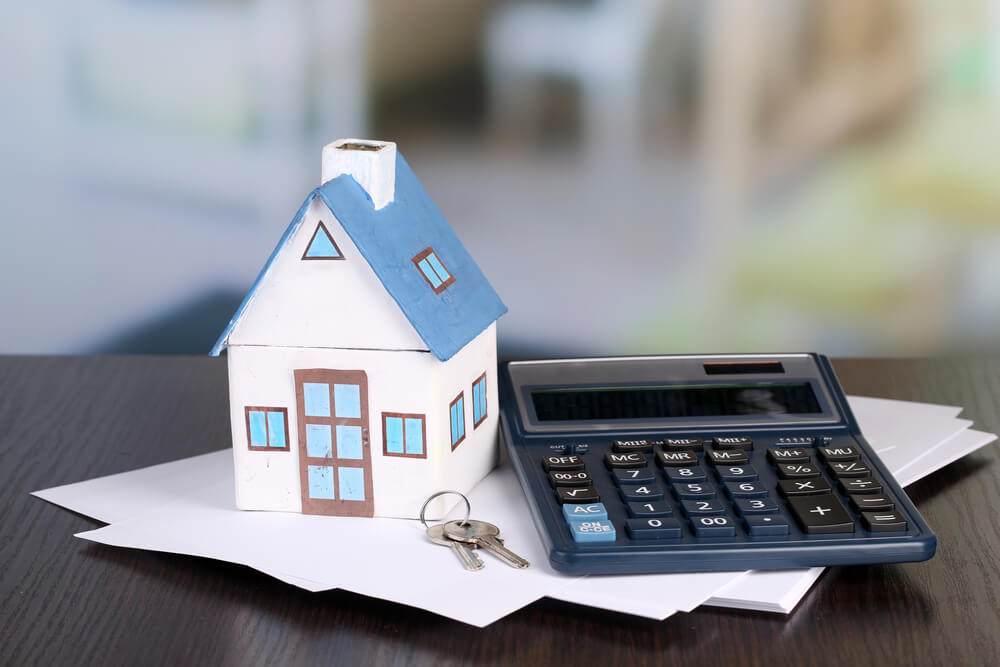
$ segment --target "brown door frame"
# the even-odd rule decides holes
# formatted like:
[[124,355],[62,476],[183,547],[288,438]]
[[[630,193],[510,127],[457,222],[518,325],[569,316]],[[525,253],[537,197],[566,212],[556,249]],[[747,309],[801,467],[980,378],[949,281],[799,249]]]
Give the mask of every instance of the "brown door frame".
[[[302,369],[294,371],[298,424],[298,442],[302,513],[310,514],[372,517],[374,508],[370,437],[367,374],[361,370]],[[362,460],[337,458],[336,425],[360,426],[362,431]],[[312,382],[328,384],[330,393],[330,417],[305,416],[304,385]],[[334,392],[334,384],[354,384],[359,386],[361,414],[360,418],[337,417]],[[331,426],[331,458],[309,457],[306,446],[306,421],[313,424],[326,424]],[[333,467],[333,474],[334,500],[309,498],[308,465]],[[341,500],[338,471],[341,466],[363,469],[365,497],[363,501]]]

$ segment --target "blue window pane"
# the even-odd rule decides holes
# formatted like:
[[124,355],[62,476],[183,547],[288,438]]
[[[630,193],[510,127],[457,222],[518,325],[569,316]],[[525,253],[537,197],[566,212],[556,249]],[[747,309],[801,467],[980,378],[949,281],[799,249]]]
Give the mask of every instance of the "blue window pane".
[[473,385],[473,419],[474,423],[480,421],[480,399],[479,401],[480,388],[478,383]]
[[334,499],[333,476],[333,468],[328,466],[315,466],[309,465],[308,470],[309,494],[310,498],[325,499]]
[[485,379],[481,379],[474,384],[473,389],[473,401],[474,423],[478,423],[482,421],[487,412],[486,399],[486,392]]
[[332,456],[332,446],[331,429],[330,425],[310,424],[306,424],[306,435],[307,453],[308,457],[328,458]]
[[268,433],[268,442],[271,447],[282,448],[286,447],[284,412],[271,411],[267,413]]
[[326,417],[330,416],[330,404],[329,385],[325,383],[304,383],[303,388],[305,407],[305,414],[308,416],[319,416]]
[[405,441],[407,454],[422,455],[424,451],[423,438],[423,420],[418,418],[406,418],[405,422],[406,436]]
[[426,259],[430,264],[442,282],[447,281],[451,276],[444,268],[436,256],[433,252],[428,255]]
[[338,478],[341,500],[348,500],[363,501],[365,498],[364,481],[364,472],[362,468],[340,467],[338,470]]
[[386,449],[388,453],[400,454],[404,453],[403,434],[403,422],[402,418],[396,417],[385,417],[386,441]]
[[267,447],[267,434],[265,414],[263,411],[249,411],[250,437],[250,446],[257,447]]
[[458,438],[457,432],[456,405],[452,405],[450,409],[450,415],[451,425],[450,429],[451,437],[451,442],[453,446]]
[[324,227],[319,226],[304,256],[312,258],[336,258],[342,256],[337,250],[331,238]]
[[455,445],[464,435],[464,397],[457,400],[451,408],[452,445]]
[[430,282],[435,289],[441,285],[443,281],[439,278],[434,270],[425,258],[421,260],[418,264],[422,272]]
[[335,411],[337,417],[348,418],[361,418],[360,389],[359,385],[349,384],[334,384],[334,391]]
[[337,445],[337,458],[359,459],[363,459],[361,426],[356,426],[336,425]]

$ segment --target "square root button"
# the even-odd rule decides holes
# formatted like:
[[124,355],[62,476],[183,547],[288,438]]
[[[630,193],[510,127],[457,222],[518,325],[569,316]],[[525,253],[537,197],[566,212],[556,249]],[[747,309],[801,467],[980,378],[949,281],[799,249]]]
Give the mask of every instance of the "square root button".
[[592,521],[572,521],[568,523],[574,541],[578,543],[593,543],[616,542],[616,531],[614,526],[608,520],[594,520]]

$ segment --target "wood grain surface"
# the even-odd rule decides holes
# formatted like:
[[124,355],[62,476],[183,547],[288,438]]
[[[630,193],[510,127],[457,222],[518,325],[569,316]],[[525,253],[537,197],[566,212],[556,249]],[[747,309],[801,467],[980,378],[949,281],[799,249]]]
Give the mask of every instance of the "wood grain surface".
[[[30,491],[196,455],[227,446],[229,437],[225,360],[194,357],[0,357],[0,508],[0,665],[181,665],[374,664],[703,665],[1000,665],[1000,455],[995,445],[974,453],[908,488],[911,496],[940,539],[937,556],[927,563],[829,569],[791,616],[705,608],[660,622],[549,600],[539,601],[482,630],[412,608],[340,591],[311,594],[246,568],[204,559],[101,546],[71,537],[101,524],[28,496]],[[834,364],[847,393],[959,405],[979,429],[1000,433],[1000,360],[952,359],[944,360],[838,360]]]

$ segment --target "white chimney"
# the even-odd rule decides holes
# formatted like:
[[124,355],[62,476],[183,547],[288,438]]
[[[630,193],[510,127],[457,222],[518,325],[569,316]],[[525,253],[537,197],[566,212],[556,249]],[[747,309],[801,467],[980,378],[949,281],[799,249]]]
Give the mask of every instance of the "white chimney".
[[351,175],[370,196],[376,210],[381,209],[394,200],[396,155],[396,143],[371,140],[353,139],[341,139],[324,146],[322,153],[322,184],[343,174]]

